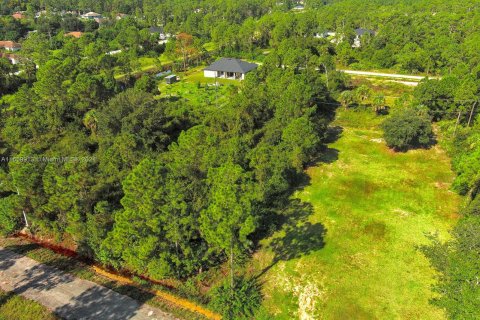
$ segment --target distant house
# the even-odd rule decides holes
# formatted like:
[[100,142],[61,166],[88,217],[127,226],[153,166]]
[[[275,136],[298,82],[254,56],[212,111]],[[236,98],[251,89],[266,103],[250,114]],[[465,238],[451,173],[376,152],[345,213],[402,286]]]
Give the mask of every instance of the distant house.
[[149,28],[150,35],[151,34],[157,34],[159,39],[158,43],[161,44],[163,44],[167,42],[170,37],[171,39],[171,34],[165,32],[163,27],[153,26]]
[[26,19],[26,14],[25,16],[24,12],[14,12],[16,13],[12,14],[12,17],[17,20],[21,20]]
[[117,13],[115,17],[116,20],[120,20],[128,16],[126,15],[128,14],[118,13]]
[[301,11],[305,10],[305,7],[303,5],[299,4],[292,8],[293,11]]
[[165,33],[164,29],[163,27],[153,26],[149,28],[150,35],[151,34],[158,34],[160,40],[166,40],[166,39],[171,37],[171,35],[169,33]]
[[0,58],[5,58],[7,59],[14,65],[18,64],[20,59],[19,58],[17,55],[13,54],[1,53],[0,51]]
[[171,70],[167,70],[156,74],[155,77],[156,78],[161,78],[166,76],[172,74],[172,71]]
[[319,33],[315,33],[314,36],[316,38],[326,38],[324,39],[334,37],[336,36],[336,32],[330,31],[324,31],[326,32]]
[[165,82],[168,84],[172,84],[178,81],[178,79],[176,75],[172,74],[165,77]]
[[2,48],[8,51],[17,51],[21,49],[21,45],[18,43],[11,41],[0,41],[0,48]]
[[361,28],[357,28],[356,30],[355,28],[355,36],[354,41],[352,45],[353,48],[357,48],[361,47],[361,38],[365,35],[375,36],[375,32],[371,30]]
[[96,20],[97,22],[97,19],[102,19],[103,17],[102,15],[94,12],[89,12],[80,16],[82,19],[91,20]]
[[66,33],[64,36],[79,38],[83,35],[83,32],[78,31],[74,31],[72,32]]
[[122,50],[112,50],[114,51],[110,51],[105,54],[109,55],[114,55],[118,54],[122,52]]
[[40,11],[36,12],[35,17],[36,18],[38,19],[39,18],[42,16],[47,15],[47,11],[45,10]]
[[208,78],[221,78],[230,79],[241,80],[245,79],[245,75],[249,72],[253,70],[258,67],[258,64],[246,62],[239,59],[229,58],[221,58],[206,68],[204,70],[204,76]]

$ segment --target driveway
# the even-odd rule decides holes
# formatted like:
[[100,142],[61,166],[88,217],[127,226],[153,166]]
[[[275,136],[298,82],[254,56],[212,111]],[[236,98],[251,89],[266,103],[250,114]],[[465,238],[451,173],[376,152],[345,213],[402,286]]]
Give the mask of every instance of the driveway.
[[[367,71],[347,70],[338,70],[338,71],[353,75],[364,76],[383,77],[395,79],[401,79],[419,81],[427,77],[423,76],[409,75],[397,74],[390,73],[372,72]],[[431,76],[428,77],[431,79],[439,79],[439,77]]]
[[0,247],[0,288],[6,291],[12,291],[26,298],[36,301],[45,306],[64,319],[82,319],[121,320],[125,319],[146,320],[172,320],[176,318],[158,309],[139,302],[129,297],[89,281],[78,278],[52,267],[41,264],[34,260]]

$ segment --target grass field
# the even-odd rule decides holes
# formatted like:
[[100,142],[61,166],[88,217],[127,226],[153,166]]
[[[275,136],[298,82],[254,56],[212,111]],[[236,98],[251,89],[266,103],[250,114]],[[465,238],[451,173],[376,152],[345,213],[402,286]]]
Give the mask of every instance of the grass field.
[[13,293],[6,292],[0,289],[0,320],[52,320],[59,319],[50,312],[50,311],[41,305],[33,301],[24,298]]
[[382,134],[378,126],[384,118],[367,111],[340,110],[333,125],[338,137],[329,147],[319,163],[307,170],[310,181],[305,187],[293,196],[304,203],[288,211],[289,219],[282,229],[262,242],[262,247],[254,256],[252,269],[261,274],[265,298],[264,307],[278,319],[441,319],[445,317],[443,311],[432,306],[428,302],[432,295],[430,287],[434,280],[434,274],[425,257],[415,247],[428,241],[425,233],[436,232],[445,237],[456,221],[460,198],[448,189],[453,178],[448,157],[438,146],[428,150],[415,150],[404,153],[395,153],[389,150],[381,138]]

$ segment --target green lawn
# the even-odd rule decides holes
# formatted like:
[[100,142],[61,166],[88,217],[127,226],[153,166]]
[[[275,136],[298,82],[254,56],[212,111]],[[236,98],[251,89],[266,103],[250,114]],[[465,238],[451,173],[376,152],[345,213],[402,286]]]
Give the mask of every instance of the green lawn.
[[52,320],[59,319],[50,312],[50,311],[38,303],[31,300],[26,299],[13,293],[6,292],[0,289],[0,320]]
[[237,87],[240,83],[240,81],[224,79],[217,79],[219,86],[215,86],[215,80],[210,78],[205,78],[203,75],[203,67],[197,67],[185,73],[178,73],[180,80],[179,82],[169,85],[167,85],[163,79],[159,84],[160,98],[173,97],[187,101],[205,110],[209,108],[220,108],[229,101],[230,96],[237,91]]
[[265,308],[275,315],[275,319],[291,319],[300,317],[307,319],[445,319],[443,311],[429,304],[432,294],[430,287],[434,280],[434,274],[425,257],[415,247],[427,242],[426,233],[437,232],[444,237],[456,221],[460,198],[449,189],[454,175],[450,169],[450,162],[444,151],[437,146],[429,150],[415,150],[404,153],[394,153],[385,146],[378,125],[383,118],[367,111],[340,110],[333,125],[343,131],[338,139],[332,143],[319,164],[306,170],[311,180],[304,189],[297,192],[293,197],[303,201],[305,205],[287,210],[290,220],[278,231],[262,242],[262,247],[254,256],[252,269],[256,272],[265,271],[260,279],[264,282]]

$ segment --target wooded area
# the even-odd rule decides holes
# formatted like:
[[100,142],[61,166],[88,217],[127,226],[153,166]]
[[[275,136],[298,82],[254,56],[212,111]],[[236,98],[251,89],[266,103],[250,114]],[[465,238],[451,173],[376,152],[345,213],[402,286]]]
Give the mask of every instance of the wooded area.
[[[21,43],[21,50],[11,53],[5,48],[0,63],[0,233],[10,235],[23,230],[27,218],[30,232],[70,247],[102,264],[158,280],[172,278],[186,282],[210,270],[228,269],[226,282],[218,281],[210,296],[212,306],[228,318],[253,317],[261,303],[260,285],[242,269],[262,240],[279,226],[281,213],[295,201],[291,196],[306,180],[305,168],[323,159],[337,108],[359,110],[363,106],[381,117],[393,108],[383,126],[387,145],[397,151],[432,147],[438,135],[442,147],[450,154],[456,177],[452,188],[466,199],[461,218],[447,243],[432,235],[432,245],[421,248],[440,275],[435,290],[440,296],[432,302],[444,309],[452,320],[480,317],[478,273],[480,268],[480,125],[478,121],[480,78],[480,5],[477,1],[439,1],[379,0],[305,1],[302,12],[294,11],[297,1],[245,0],[220,0],[184,1],[179,0],[47,1],[28,0],[0,2],[0,40]],[[258,62],[260,66],[241,83],[219,85],[198,81],[195,86],[214,98],[205,103],[169,94],[154,74],[167,70],[187,73],[195,67],[207,65],[219,57],[235,57]],[[384,96],[367,86],[352,86],[348,76],[336,70],[345,67],[358,70],[382,70],[434,76],[421,81],[410,96],[397,97],[394,107]],[[91,10],[104,16],[98,21],[77,16]],[[19,58],[18,65],[10,62],[12,53]],[[22,11],[23,18],[14,18],[11,14]],[[358,36],[357,29],[373,30]],[[78,36],[67,36],[69,32],[79,32]]]

